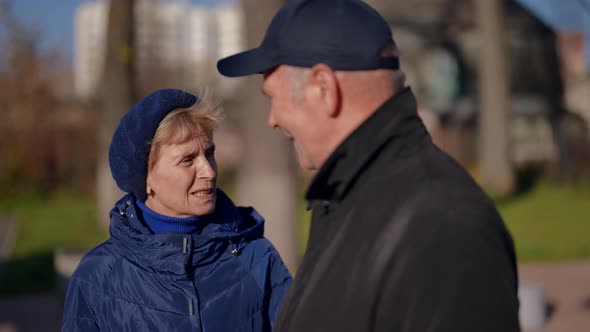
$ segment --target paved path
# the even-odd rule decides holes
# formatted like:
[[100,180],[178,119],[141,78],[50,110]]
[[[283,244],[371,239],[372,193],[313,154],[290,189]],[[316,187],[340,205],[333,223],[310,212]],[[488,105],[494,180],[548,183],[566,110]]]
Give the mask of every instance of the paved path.
[[[54,293],[41,294],[0,297],[0,332],[32,332],[40,331],[47,332],[60,331],[63,306],[62,300]],[[7,262],[12,252],[16,233],[16,221],[12,218],[0,217],[0,275],[2,271],[3,264]]]
[[[538,286],[542,289],[546,299],[552,308],[552,312],[544,327],[536,332],[590,332],[590,260],[577,261],[560,263],[527,263],[519,265],[520,279]],[[59,297],[53,294],[28,295],[13,297],[0,297],[0,332],[59,331],[61,322],[63,304]]]
[[27,295],[15,297],[4,297],[0,298],[0,332],[34,332],[38,331],[49,332],[60,331],[61,327],[62,312],[63,304],[59,297],[52,293],[46,294]]
[[590,260],[584,260],[582,261],[577,261],[558,263],[530,263],[520,264],[519,269],[519,276],[521,280],[534,283],[542,289],[545,297],[551,309],[551,313],[549,318],[542,329],[537,332],[586,332],[590,331]]

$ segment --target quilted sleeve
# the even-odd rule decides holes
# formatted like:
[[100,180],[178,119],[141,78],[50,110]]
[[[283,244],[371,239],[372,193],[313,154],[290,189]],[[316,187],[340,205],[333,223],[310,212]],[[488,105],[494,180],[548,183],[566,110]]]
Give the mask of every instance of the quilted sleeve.
[[274,326],[274,323],[281,304],[292,281],[291,275],[274,247],[272,247],[268,257],[270,262],[268,271],[269,275],[269,287],[267,291],[269,293],[268,310],[271,325]]
[[71,331],[99,331],[99,328],[96,322],[95,316],[88,300],[88,289],[85,289],[83,283],[80,283],[77,279],[73,278],[68,285],[68,289],[65,301],[63,321],[62,322],[62,332]]

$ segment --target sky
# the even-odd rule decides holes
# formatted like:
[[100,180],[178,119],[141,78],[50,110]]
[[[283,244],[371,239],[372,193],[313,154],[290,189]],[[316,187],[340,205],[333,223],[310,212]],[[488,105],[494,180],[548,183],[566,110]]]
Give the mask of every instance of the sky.
[[533,12],[540,19],[550,26],[563,31],[576,31],[583,30],[590,33],[590,0],[571,0],[567,1],[545,0],[516,0],[520,3]]
[[[35,26],[41,31],[42,49],[61,49],[68,62],[71,64],[73,60],[73,23],[75,10],[81,3],[93,0],[12,0],[12,13],[18,18],[24,22]],[[212,6],[222,1],[218,0],[192,0],[191,2],[198,5]]]
[[556,30],[565,32],[578,31],[584,32],[585,44],[585,54],[587,66],[590,71],[590,0],[570,0],[566,1],[562,0],[516,0],[528,9],[546,24]]
[[[62,49],[67,61],[71,64],[73,60],[73,22],[75,10],[82,2],[95,0],[12,0],[12,12],[25,23],[37,26],[41,30],[42,48]],[[590,65],[590,0],[517,0],[531,9],[543,20],[551,26],[558,26],[563,30],[567,30],[573,27],[586,31],[586,53],[587,61]],[[190,0],[194,4],[211,6],[238,0]],[[574,13],[579,15],[572,15]]]

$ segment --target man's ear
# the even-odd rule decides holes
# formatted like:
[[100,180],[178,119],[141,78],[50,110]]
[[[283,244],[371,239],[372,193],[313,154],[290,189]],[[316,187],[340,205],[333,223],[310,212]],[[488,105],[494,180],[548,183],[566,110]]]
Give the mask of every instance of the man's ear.
[[311,68],[311,72],[305,86],[306,98],[323,111],[327,112],[327,116],[334,117],[338,115],[340,108],[340,95],[339,86],[335,70],[324,64],[316,64]]

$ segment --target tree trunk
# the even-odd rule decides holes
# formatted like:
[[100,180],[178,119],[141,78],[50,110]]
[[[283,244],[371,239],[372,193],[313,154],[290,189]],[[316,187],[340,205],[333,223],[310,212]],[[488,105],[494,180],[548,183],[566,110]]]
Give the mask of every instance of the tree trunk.
[[502,0],[475,0],[477,20],[480,25],[480,50],[478,79],[480,104],[479,127],[479,162],[483,186],[497,194],[504,195],[512,193],[514,189],[515,176],[509,160],[509,119],[511,110],[510,95],[510,85],[507,62],[506,35],[502,30],[503,21]]
[[[239,168],[237,180],[237,196],[239,205],[252,205],[262,214],[266,221],[265,228],[265,235],[274,244],[290,271],[294,272],[298,263],[295,220],[297,196],[296,189],[296,177],[292,147],[290,143],[278,132],[274,132],[266,126],[269,107],[268,103],[261,92],[262,79],[260,75],[248,77],[242,92],[244,101],[239,112],[240,125],[244,136],[245,148],[243,161]],[[258,47],[271,20],[284,1],[280,0],[244,0],[243,5],[245,13],[248,48]]]
[[108,17],[106,40],[106,55],[104,72],[98,92],[102,119],[99,132],[99,155],[97,169],[98,224],[104,228],[108,228],[109,222],[109,212],[115,203],[123,194],[118,188],[111,175],[108,159],[108,151],[113,133],[123,114],[132,107],[136,99],[135,92],[133,39],[134,29],[134,0],[119,0],[110,2]]

